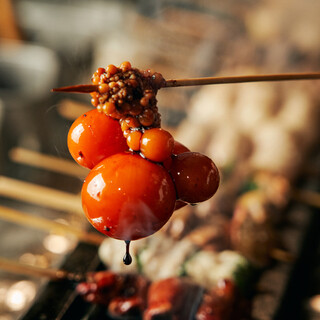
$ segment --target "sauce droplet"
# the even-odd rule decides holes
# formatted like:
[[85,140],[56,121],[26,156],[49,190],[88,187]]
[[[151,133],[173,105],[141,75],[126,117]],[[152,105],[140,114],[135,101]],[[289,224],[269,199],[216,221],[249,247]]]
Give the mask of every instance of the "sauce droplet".
[[125,265],[130,265],[132,262],[132,258],[129,252],[130,246],[130,241],[125,241],[126,247],[126,252],[123,258],[123,261]]

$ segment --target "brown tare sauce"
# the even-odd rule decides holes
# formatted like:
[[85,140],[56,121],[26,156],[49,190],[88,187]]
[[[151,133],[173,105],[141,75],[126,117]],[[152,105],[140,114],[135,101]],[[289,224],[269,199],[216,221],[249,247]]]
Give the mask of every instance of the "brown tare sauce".
[[123,261],[125,265],[130,265],[132,262],[132,258],[129,251],[130,249],[130,241],[125,241],[126,247],[126,252],[123,258]]

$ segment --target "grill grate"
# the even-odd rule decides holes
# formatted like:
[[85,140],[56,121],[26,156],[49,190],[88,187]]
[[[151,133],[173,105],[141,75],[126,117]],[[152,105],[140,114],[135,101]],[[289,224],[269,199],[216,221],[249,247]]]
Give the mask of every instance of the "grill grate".
[[[262,274],[257,285],[257,291],[253,299],[253,318],[257,320],[286,319],[301,313],[301,302],[306,293],[306,286],[305,275],[309,274],[314,256],[313,252],[319,238],[318,232],[320,221],[318,211],[307,206],[293,201],[284,213],[284,222],[280,231],[283,243],[288,251],[298,258],[295,263],[277,262]],[[49,281],[37,295],[33,303],[26,313],[22,316],[21,320],[65,320],[69,319],[80,320],[95,320],[110,319],[106,313],[105,308],[91,305],[85,302],[78,295],[75,290],[76,283],[71,281]],[[77,274],[86,274],[87,272],[101,270],[102,266],[97,253],[98,248],[97,244],[79,242],[75,249],[65,257],[65,261],[59,268]],[[11,154],[12,160],[23,165],[33,166],[37,169],[57,172],[62,159],[58,160],[59,166],[52,157],[52,162],[46,162],[46,166],[39,166],[39,162],[35,161],[36,156],[46,160],[45,155],[25,152],[26,150],[15,149]],[[76,196],[75,194],[69,202],[69,207],[51,201],[53,208],[59,204],[59,209],[67,212],[72,208],[78,208],[75,204]],[[84,176],[85,172],[76,169],[61,173],[65,175],[68,173],[74,177]],[[37,202],[36,194],[32,197],[36,205],[43,204]],[[40,190],[35,183],[34,193]],[[14,198],[14,193],[5,195]],[[8,178],[5,182],[12,181]],[[303,189],[309,187],[303,185]]]
[[[25,315],[24,314],[23,320],[32,320],[36,319],[43,320],[83,319],[85,315],[90,313],[91,306],[83,302],[81,298],[75,293],[75,283],[71,281],[50,281],[47,285],[38,295],[34,303]],[[80,243],[75,249],[67,258],[65,262],[61,267],[64,270],[78,274],[82,274],[99,269],[100,265],[99,259],[97,255],[97,247],[89,244]]]

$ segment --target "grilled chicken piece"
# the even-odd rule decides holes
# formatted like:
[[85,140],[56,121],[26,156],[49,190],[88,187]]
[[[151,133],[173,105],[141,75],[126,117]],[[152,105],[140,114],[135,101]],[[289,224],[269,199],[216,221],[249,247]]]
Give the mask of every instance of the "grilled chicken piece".
[[201,249],[210,247],[214,251],[218,252],[226,249],[230,247],[229,240],[229,226],[228,221],[224,218],[220,216],[216,216],[216,220],[200,226],[196,228],[188,234],[185,238]]
[[118,292],[123,283],[123,276],[120,276],[115,273],[108,271],[101,271],[103,272],[89,273],[85,282],[79,283],[76,288],[77,292],[87,301],[91,303],[97,304],[108,305],[110,301]]
[[196,245],[187,239],[183,239],[179,241],[172,240],[164,234],[159,233],[156,237],[150,238],[147,247],[140,252],[139,259],[142,273],[148,277],[152,281],[173,277],[178,277],[181,273],[183,264],[197,249]]
[[276,207],[271,204],[269,200],[263,192],[259,190],[256,190],[246,193],[240,197],[236,205],[230,227],[230,235],[232,244],[234,249],[240,252],[254,264],[259,267],[263,267],[269,264],[271,260],[271,254],[272,249],[276,248],[277,238],[274,226],[275,219],[273,216],[278,214]]
[[89,274],[87,282],[81,283],[77,286],[78,293],[88,302],[106,306],[109,315],[114,318],[121,319],[136,318],[146,320],[186,320],[190,319],[203,320],[217,320],[242,319],[238,316],[243,313],[242,302],[244,301],[236,289],[234,280],[221,278],[213,287],[207,290],[190,279],[185,277],[181,278],[178,277],[168,278],[151,283],[144,277],[139,275],[129,274],[118,274],[108,271],[103,271],[95,273]]
[[178,241],[173,239],[162,233],[158,233],[155,237],[149,239],[148,244],[141,252],[139,255],[139,259],[142,273],[153,281],[181,275],[185,262],[189,260],[195,253],[204,249],[209,249],[216,252],[229,248],[229,225],[226,219],[221,216],[213,221],[200,225],[190,232],[184,237]]
[[176,211],[175,211],[170,219],[166,224],[161,230],[160,232],[164,232],[168,236],[173,239],[178,240],[185,236],[191,230],[199,223],[199,218],[195,214],[192,206],[188,205]]
[[310,84],[300,83],[293,87],[291,83],[286,89],[286,96],[283,104],[278,116],[282,127],[289,131],[297,142],[301,153],[307,152],[314,144],[318,139],[319,134],[318,127],[320,113],[319,110],[318,105],[314,98],[316,95],[312,91]]
[[240,282],[236,285],[243,286],[243,280],[249,279],[251,267],[247,259],[239,253],[230,250],[226,250],[221,252],[217,252],[204,250],[198,252],[185,263],[184,267],[186,275],[192,279],[196,283],[209,290],[214,287],[223,279]]
[[119,274],[109,271],[103,271],[99,272],[88,274],[87,281],[77,285],[77,292],[88,302],[106,306],[110,315],[115,317],[130,316],[141,316],[146,306],[146,300],[149,282],[145,277],[133,274]]
[[124,272],[127,268],[127,272],[134,273],[140,272],[152,281],[175,276],[179,276],[181,272],[181,267],[187,258],[197,250],[197,246],[191,241],[187,239],[183,239],[179,241],[173,239],[166,234],[166,232],[159,232],[155,235],[138,241],[132,241],[131,253],[134,258],[132,265],[127,266],[123,264],[122,258],[124,254],[123,250],[124,244],[123,242],[109,238],[104,241],[99,250],[99,254],[102,261],[114,272]]
[[193,319],[202,297],[203,291],[201,287],[182,278],[169,278],[154,282],[150,286],[148,294],[148,306],[143,317],[144,320],[156,320],[160,319],[173,320],[184,320]]
[[199,307],[195,317],[196,320],[239,320],[250,319],[250,311],[251,307],[249,301],[240,294],[235,284],[232,280],[221,279],[214,288],[205,292],[203,296],[202,301]]
[[293,133],[282,127],[281,126],[278,119],[274,119],[266,122],[260,127],[253,137],[254,150],[248,162],[253,170],[264,170],[280,174],[290,178],[291,179],[296,178],[303,161],[303,152],[302,154],[298,143],[294,138]]
[[233,282],[229,280],[225,280],[221,279],[215,287],[211,290],[205,293],[203,297],[202,301],[196,314],[196,320],[223,320],[236,319],[231,317],[235,302],[236,294],[236,290],[235,286]]
[[220,170],[225,169],[236,162],[242,162],[246,161],[251,154],[253,146],[251,139],[239,130],[237,121],[233,119],[228,119],[228,126],[220,125],[212,136],[210,141],[208,143],[205,152],[209,157],[213,158],[216,164]]
[[257,185],[258,189],[263,191],[270,202],[279,208],[284,208],[288,203],[290,199],[290,194],[291,188],[290,181],[285,177],[281,175],[269,172],[263,171],[264,172],[259,172],[255,174],[253,178],[253,182]]

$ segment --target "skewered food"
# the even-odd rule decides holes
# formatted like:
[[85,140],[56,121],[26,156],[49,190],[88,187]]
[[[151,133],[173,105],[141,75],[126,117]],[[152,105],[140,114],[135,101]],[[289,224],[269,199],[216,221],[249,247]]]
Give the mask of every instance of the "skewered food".
[[124,273],[118,274],[108,271],[104,271],[93,274],[89,274],[86,281],[77,285],[77,291],[87,302],[98,304],[105,306],[109,315],[116,318],[123,319],[131,318],[136,319],[152,320],[159,319],[173,319],[177,320],[194,319],[200,320],[213,319],[243,319],[242,317],[246,315],[249,309],[245,299],[238,290],[233,280],[227,279],[221,279],[214,287],[207,290],[187,278],[166,278],[150,283],[144,276]]
[[[226,191],[229,210],[221,210],[222,206],[211,203],[207,207],[208,214],[198,213],[203,209],[187,211],[181,218],[178,213],[167,226],[155,236],[141,240],[134,249],[135,262],[130,270],[140,277],[148,279],[143,290],[143,298],[148,286],[148,303],[143,305],[139,296],[122,294],[121,289],[112,299],[108,297],[104,300],[110,314],[119,317],[126,315],[143,315],[145,319],[185,319],[194,317],[198,319],[237,319],[237,315],[232,310],[238,310],[238,289],[251,285],[247,278],[251,270],[251,261],[255,266],[264,267],[270,262],[270,251],[277,245],[273,217],[278,208],[286,205],[286,180],[259,177],[256,182],[267,194],[262,196],[260,191],[248,192],[236,203],[235,199],[242,193],[241,186],[248,175],[247,167],[237,183],[229,179],[232,187]],[[98,112],[116,120],[126,142],[125,150],[107,156],[92,169],[83,186],[83,205],[88,218],[97,229],[113,238],[125,240],[128,248],[129,241],[149,236],[162,227],[178,207],[207,200],[218,190],[219,173],[213,162],[204,155],[192,152],[174,139],[171,134],[160,127],[160,116],[157,109],[155,95],[164,80],[161,76],[154,76],[151,71],[144,73],[132,68],[127,62],[119,68],[110,66],[105,69],[100,68],[93,76],[93,83],[99,86],[98,91],[92,93],[92,102]],[[112,273],[123,269],[114,262],[119,245],[112,239],[106,239],[107,253],[103,259]],[[259,126],[265,114],[271,115],[266,107],[262,110],[256,110],[254,123],[247,121],[245,112],[241,129],[246,134],[259,119]],[[187,292],[197,303],[190,308],[181,308],[181,301],[185,302]],[[97,296],[96,285],[90,290],[81,291],[87,299]],[[262,91],[256,94],[257,99],[269,104],[269,96]],[[234,153],[225,163],[224,173],[228,176],[227,166],[233,164]],[[242,155],[241,160],[249,159],[252,144],[248,144],[248,152]],[[211,122],[204,113],[203,122],[208,121],[205,130],[209,130]],[[238,105],[249,97],[248,91],[241,96]],[[221,117],[232,113],[230,104]],[[240,146],[243,139],[230,139]],[[202,124],[191,127],[202,132]],[[238,168],[231,168],[231,175],[235,176]],[[225,216],[220,221],[216,219],[219,214]],[[214,210],[214,219],[207,218]],[[129,285],[137,286],[136,282],[130,280]],[[239,132],[235,131],[232,137],[236,137]],[[233,210],[235,215],[228,221]],[[275,196],[274,189],[281,192]],[[193,232],[187,224],[192,223]],[[125,262],[130,261],[126,255]],[[253,101],[250,107],[255,107]],[[125,275],[119,274],[119,279]]]
[[282,210],[289,202],[291,185],[288,179],[281,175],[265,171],[260,172],[256,172],[252,179],[254,184],[262,191],[268,200],[274,206]]
[[91,303],[100,304],[106,306],[110,315],[114,317],[133,316],[140,316],[146,307],[146,299],[149,285],[149,281],[144,277],[138,275],[128,274],[118,274],[108,271],[102,271],[96,273],[88,274],[85,282],[82,282],[77,285],[77,291],[85,300]]
[[[301,165],[303,156],[301,154],[299,146],[290,133],[283,128],[279,126],[276,120],[271,120],[261,125],[260,129],[253,138],[254,148],[253,152],[249,160],[252,168],[256,170],[266,170],[275,173],[284,175],[293,179],[296,175]],[[273,156],[277,153],[277,157]]]
[[230,229],[231,240],[234,248],[242,253],[255,265],[261,267],[268,265],[271,259],[271,252],[273,248],[276,248],[277,237],[274,228],[274,219],[278,212],[277,208],[272,204],[261,190],[253,190],[255,191],[248,192],[241,196],[236,203]]
[[148,306],[144,313],[143,320],[170,319],[177,319],[175,320],[184,319],[193,319],[193,315],[198,306],[200,300],[202,296],[203,289],[197,285],[187,280],[180,278],[169,278],[154,282],[150,286],[148,293]]
[[241,310],[237,305],[241,299],[238,294],[237,289],[233,281],[223,279],[218,282],[217,286],[210,290],[205,292],[200,306],[196,314],[196,320],[201,320],[230,319],[242,319],[246,314],[245,309]]
[[[70,129],[68,137],[68,146],[71,154],[78,163],[92,170],[84,182],[82,190],[82,206],[89,221],[97,230],[113,238],[126,241],[128,250],[130,241],[146,237],[156,232],[168,221],[175,209],[183,206],[187,203],[195,203],[204,201],[212,197],[217,191],[220,179],[218,170],[212,160],[202,154],[190,152],[188,148],[176,141],[169,132],[161,128],[160,117],[157,106],[156,92],[166,84],[161,74],[149,70],[143,71],[133,68],[129,62],[124,62],[118,67],[110,65],[106,68],[100,68],[91,76],[94,88],[91,101],[96,110],[91,110],[77,119]],[[124,262],[129,265],[132,261],[128,251]],[[91,86],[86,87],[87,93]]]

